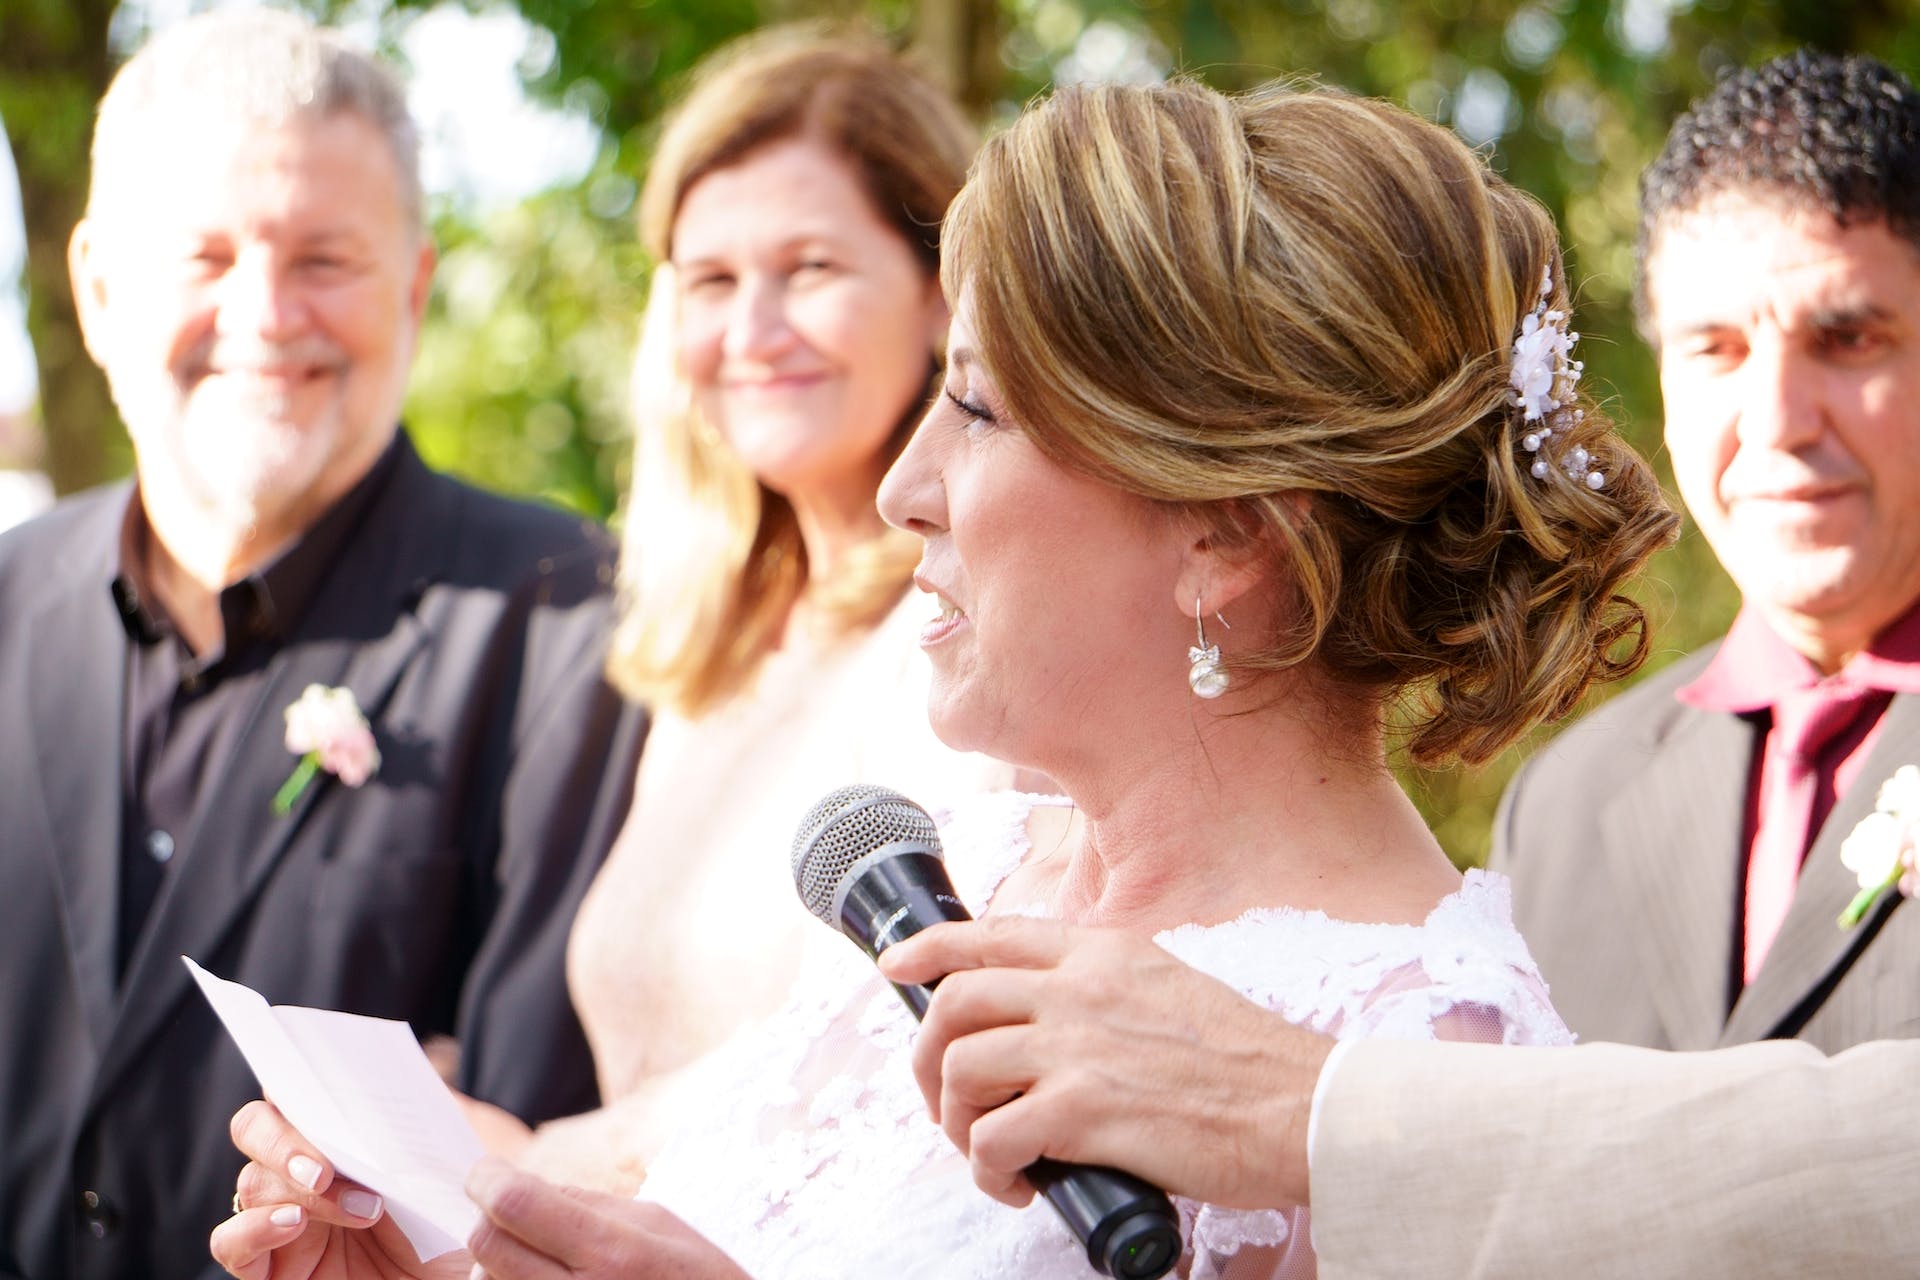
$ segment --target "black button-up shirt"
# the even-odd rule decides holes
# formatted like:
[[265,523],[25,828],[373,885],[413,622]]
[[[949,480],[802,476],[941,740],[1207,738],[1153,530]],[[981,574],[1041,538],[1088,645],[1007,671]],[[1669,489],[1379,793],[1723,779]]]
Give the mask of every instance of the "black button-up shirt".
[[[139,569],[152,534],[137,488],[131,497],[122,533],[120,566],[110,588],[128,635],[125,714],[122,740],[123,810],[118,964],[123,976],[150,909],[161,894],[175,859],[191,854],[191,836],[209,816],[201,811],[201,799],[253,714],[279,715],[283,708],[256,708],[270,661],[312,605],[331,572],[340,549],[392,475],[399,454],[396,441],[363,478],[300,539],[268,565],[222,590],[219,600],[223,636],[204,653],[193,654],[149,591],[143,591]],[[298,761],[288,755],[289,774]]]

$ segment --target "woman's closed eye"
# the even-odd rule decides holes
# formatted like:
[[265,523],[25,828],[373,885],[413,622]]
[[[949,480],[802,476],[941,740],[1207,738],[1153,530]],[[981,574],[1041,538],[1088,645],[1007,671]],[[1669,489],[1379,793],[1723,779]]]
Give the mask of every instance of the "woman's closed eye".
[[986,427],[993,427],[999,424],[991,412],[983,406],[969,400],[948,388],[942,387],[942,394],[971,422]]

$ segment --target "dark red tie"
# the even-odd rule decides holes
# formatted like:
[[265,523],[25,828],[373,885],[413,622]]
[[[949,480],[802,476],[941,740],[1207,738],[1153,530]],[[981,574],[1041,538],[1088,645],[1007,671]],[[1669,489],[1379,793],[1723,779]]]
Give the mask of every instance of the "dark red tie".
[[1744,979],[1751,984],[1790,907],[1808,845],[1812,839],[1814,810],[1821,776],[1820,757],[1826,746],[1853,725],[1879,694],[1829,680],[1785,695],[1773,708],[1774,726],[1768,745],[1766,786],[1760,799],[1759,826],[1750,856],[1745,893]]

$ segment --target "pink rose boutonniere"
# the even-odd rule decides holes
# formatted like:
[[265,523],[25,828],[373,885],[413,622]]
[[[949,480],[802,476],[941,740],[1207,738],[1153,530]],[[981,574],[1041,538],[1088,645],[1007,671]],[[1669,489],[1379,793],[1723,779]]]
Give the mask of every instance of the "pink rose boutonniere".
[[379,771],[381,757],[369,725],[350,689],[310,684],[299,699],[285,709],[286,730],[284,739],[287,750],[301,757],[295,769],[273,798],[272,807],[275,814],[286,815],[318,772],[323,769],[351,788],[359,788]]
[[1876,798],[1876,810],[1858,823],[1842,844],[1840,855],[1843,865],[1857,875],[1860,891],[1837,920],[1842,929],[1855,926],[1880,896],[1897,885],[1911,894],[1917,886],[1914,878],[1916,847],[1920,842],[1920,767],[1906,765],[1897,770],[1882,786]]

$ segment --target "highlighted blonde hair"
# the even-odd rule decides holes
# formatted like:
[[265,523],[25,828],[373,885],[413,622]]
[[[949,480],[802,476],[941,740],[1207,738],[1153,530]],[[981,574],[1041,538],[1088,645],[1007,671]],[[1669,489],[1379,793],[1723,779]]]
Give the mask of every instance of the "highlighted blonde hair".
[[1277,631],[1230,660],[1245,672],[1313,665],[1339,687],[1401,706],[1410,754],[1419,762],[1487,759],[1540,719],[1565,715],[1593,682],[1625,676],[1646,656],[1645,614],[1617,589],[1677,528],[1651,472],[1589,403],[1575,436],[1607,474],[1605,490],[1529,475],[1507,384],[1514,336],[1551,268],[1553,307],[1569,307],[1555,229],[1548,214],[1446,130],[1391,105],[1335,92],[1272,86],[1236,97],[1184,83],[1062,89],[988,144],[949,216],[944,281],[950,298],[967,298],[980,356],[1013,414],[1049,457],[1128,491],[1191,511],[1210,530],[1267,558],[1291,602]]
[[[636,458],[620,571],[622,607],[609,658],[609,674],[629,697],[693,714],[742,689],[777,642],[793,606],[804,595],[828,620],[849,631],[874,624],[899,600],[918,556],[918,539],[889,529],[858,550],[831,582],[812,581],[794,512],[785,499],[763,486],[692,407],[684,389],[662,391],[671,381],[671,287],[655,287],[636,371]],[[768,145],[799,138],[818,141],[847,160],[881,219],[910,246],[932,280],[938,268],[941,215],[961,184],[976,137],[954,101],[913,65],[877,39],[786,27],[738,42],[708,62],[663,135],[641,195],[641,237],[659,263],[671,261],[673,223],[688,190],[704,176],[738,163]],[[903,446],[924,404],[901,405],[901,423],[884,448],[889,461]]]

